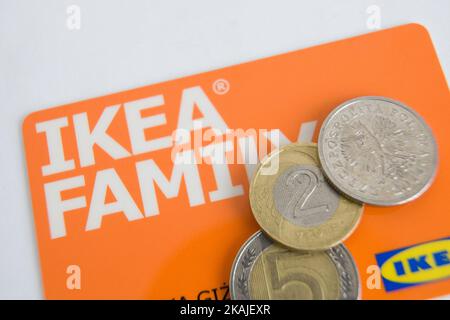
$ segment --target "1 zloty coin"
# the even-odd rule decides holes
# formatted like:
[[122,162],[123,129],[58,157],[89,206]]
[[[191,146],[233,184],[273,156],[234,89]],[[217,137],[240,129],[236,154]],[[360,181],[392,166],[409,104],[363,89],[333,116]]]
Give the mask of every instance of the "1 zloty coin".
[[319,156],[324,173],[332,184],[345,195],[354,200],[373,205],[386,206],[402,204],[417,198],[430,186],[435,175],[437,164],[437,147],[431,131],[422,118],[415,111],[401,103],[384,97],[361,97],[345,102],[332,111],[325,120],[321,128],[319,136]]

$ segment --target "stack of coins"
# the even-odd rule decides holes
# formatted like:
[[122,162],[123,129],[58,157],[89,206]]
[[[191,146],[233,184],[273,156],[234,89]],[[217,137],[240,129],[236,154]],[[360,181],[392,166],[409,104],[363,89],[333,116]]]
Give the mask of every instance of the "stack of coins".
[[231,271],[230,290],[232,299],[357,299],[360,293],[358,272],[352,257],[342,242],[355,230],[362,215],[363,203],[380,206],[399,205],[417,198],[429,187],[435,175],[437,163],[437,147],[430,129],[416,112],[399,102],[384,97],[362,97],[345,102],[331,112],[321,127],[318,143],[296,143],[285,146],[273,152],[261,161],[250,184],[250,204],[254,216],[262,230],[251,236],[238,252]]

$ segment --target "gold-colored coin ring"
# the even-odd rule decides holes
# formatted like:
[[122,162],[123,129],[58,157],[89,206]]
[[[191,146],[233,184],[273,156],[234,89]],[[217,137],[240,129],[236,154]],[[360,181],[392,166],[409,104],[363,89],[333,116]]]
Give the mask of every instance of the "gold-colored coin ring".
[[[256,220],[265,233],[277,242],[294,249],[301,250],[324,250],[334,246],[346,239],[353,231],[359,223],[364,205],[352,201],[340,195],[332,188],[333,192],[338,198],[337,207],[328,219],[319,225],[307,226],[296,224],[286,218],[276,207],[274,197],[274,188],[278,178],[291,167],[298,166],[309,166],[321,172],[320,162],[318,157],[317,144],[311,143],[294,143],[274,151],[261,161],[250,184],[250,190],[249,194],[251,209]],[[328,184],[321,173],[321,183]]]

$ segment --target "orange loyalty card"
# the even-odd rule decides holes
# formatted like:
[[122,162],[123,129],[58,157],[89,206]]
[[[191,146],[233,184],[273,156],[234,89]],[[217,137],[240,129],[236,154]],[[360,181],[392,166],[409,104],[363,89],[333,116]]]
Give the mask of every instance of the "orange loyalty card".
[[323,120],[334,107],[346,100],[360,96],[385,96],[406,103],[423,117],[434,133],[439,151],[439,165],[436,178],[430,189],[418,199],[405,205],[385,208],[366,206],[359,227],[345,243],[354,257],[359,272],[363,299],[414,299],[429,298],[450,294],[450,217],[447,198],[450,179],[450,103],[448,87],[427,31],[415,23],[187,77],[35,112],[26,117],[23,126],[23,134],[45,296],[51,299],[129,298],[136,299],[228,299],[228,279],[233,260],[240,246],[258,227],[251,213],[248,196],[248,183],[258,159],[277,146],[296,141],[315,141]]

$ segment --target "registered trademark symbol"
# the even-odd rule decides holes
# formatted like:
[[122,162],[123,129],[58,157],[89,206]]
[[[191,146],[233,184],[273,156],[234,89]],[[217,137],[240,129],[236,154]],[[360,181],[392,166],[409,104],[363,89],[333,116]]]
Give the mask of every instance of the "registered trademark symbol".
[[230,85],[228,81],[224,79],[217,79],[213,84],[212,86],[215,93],[221,95],[226,94],[230,89]]

